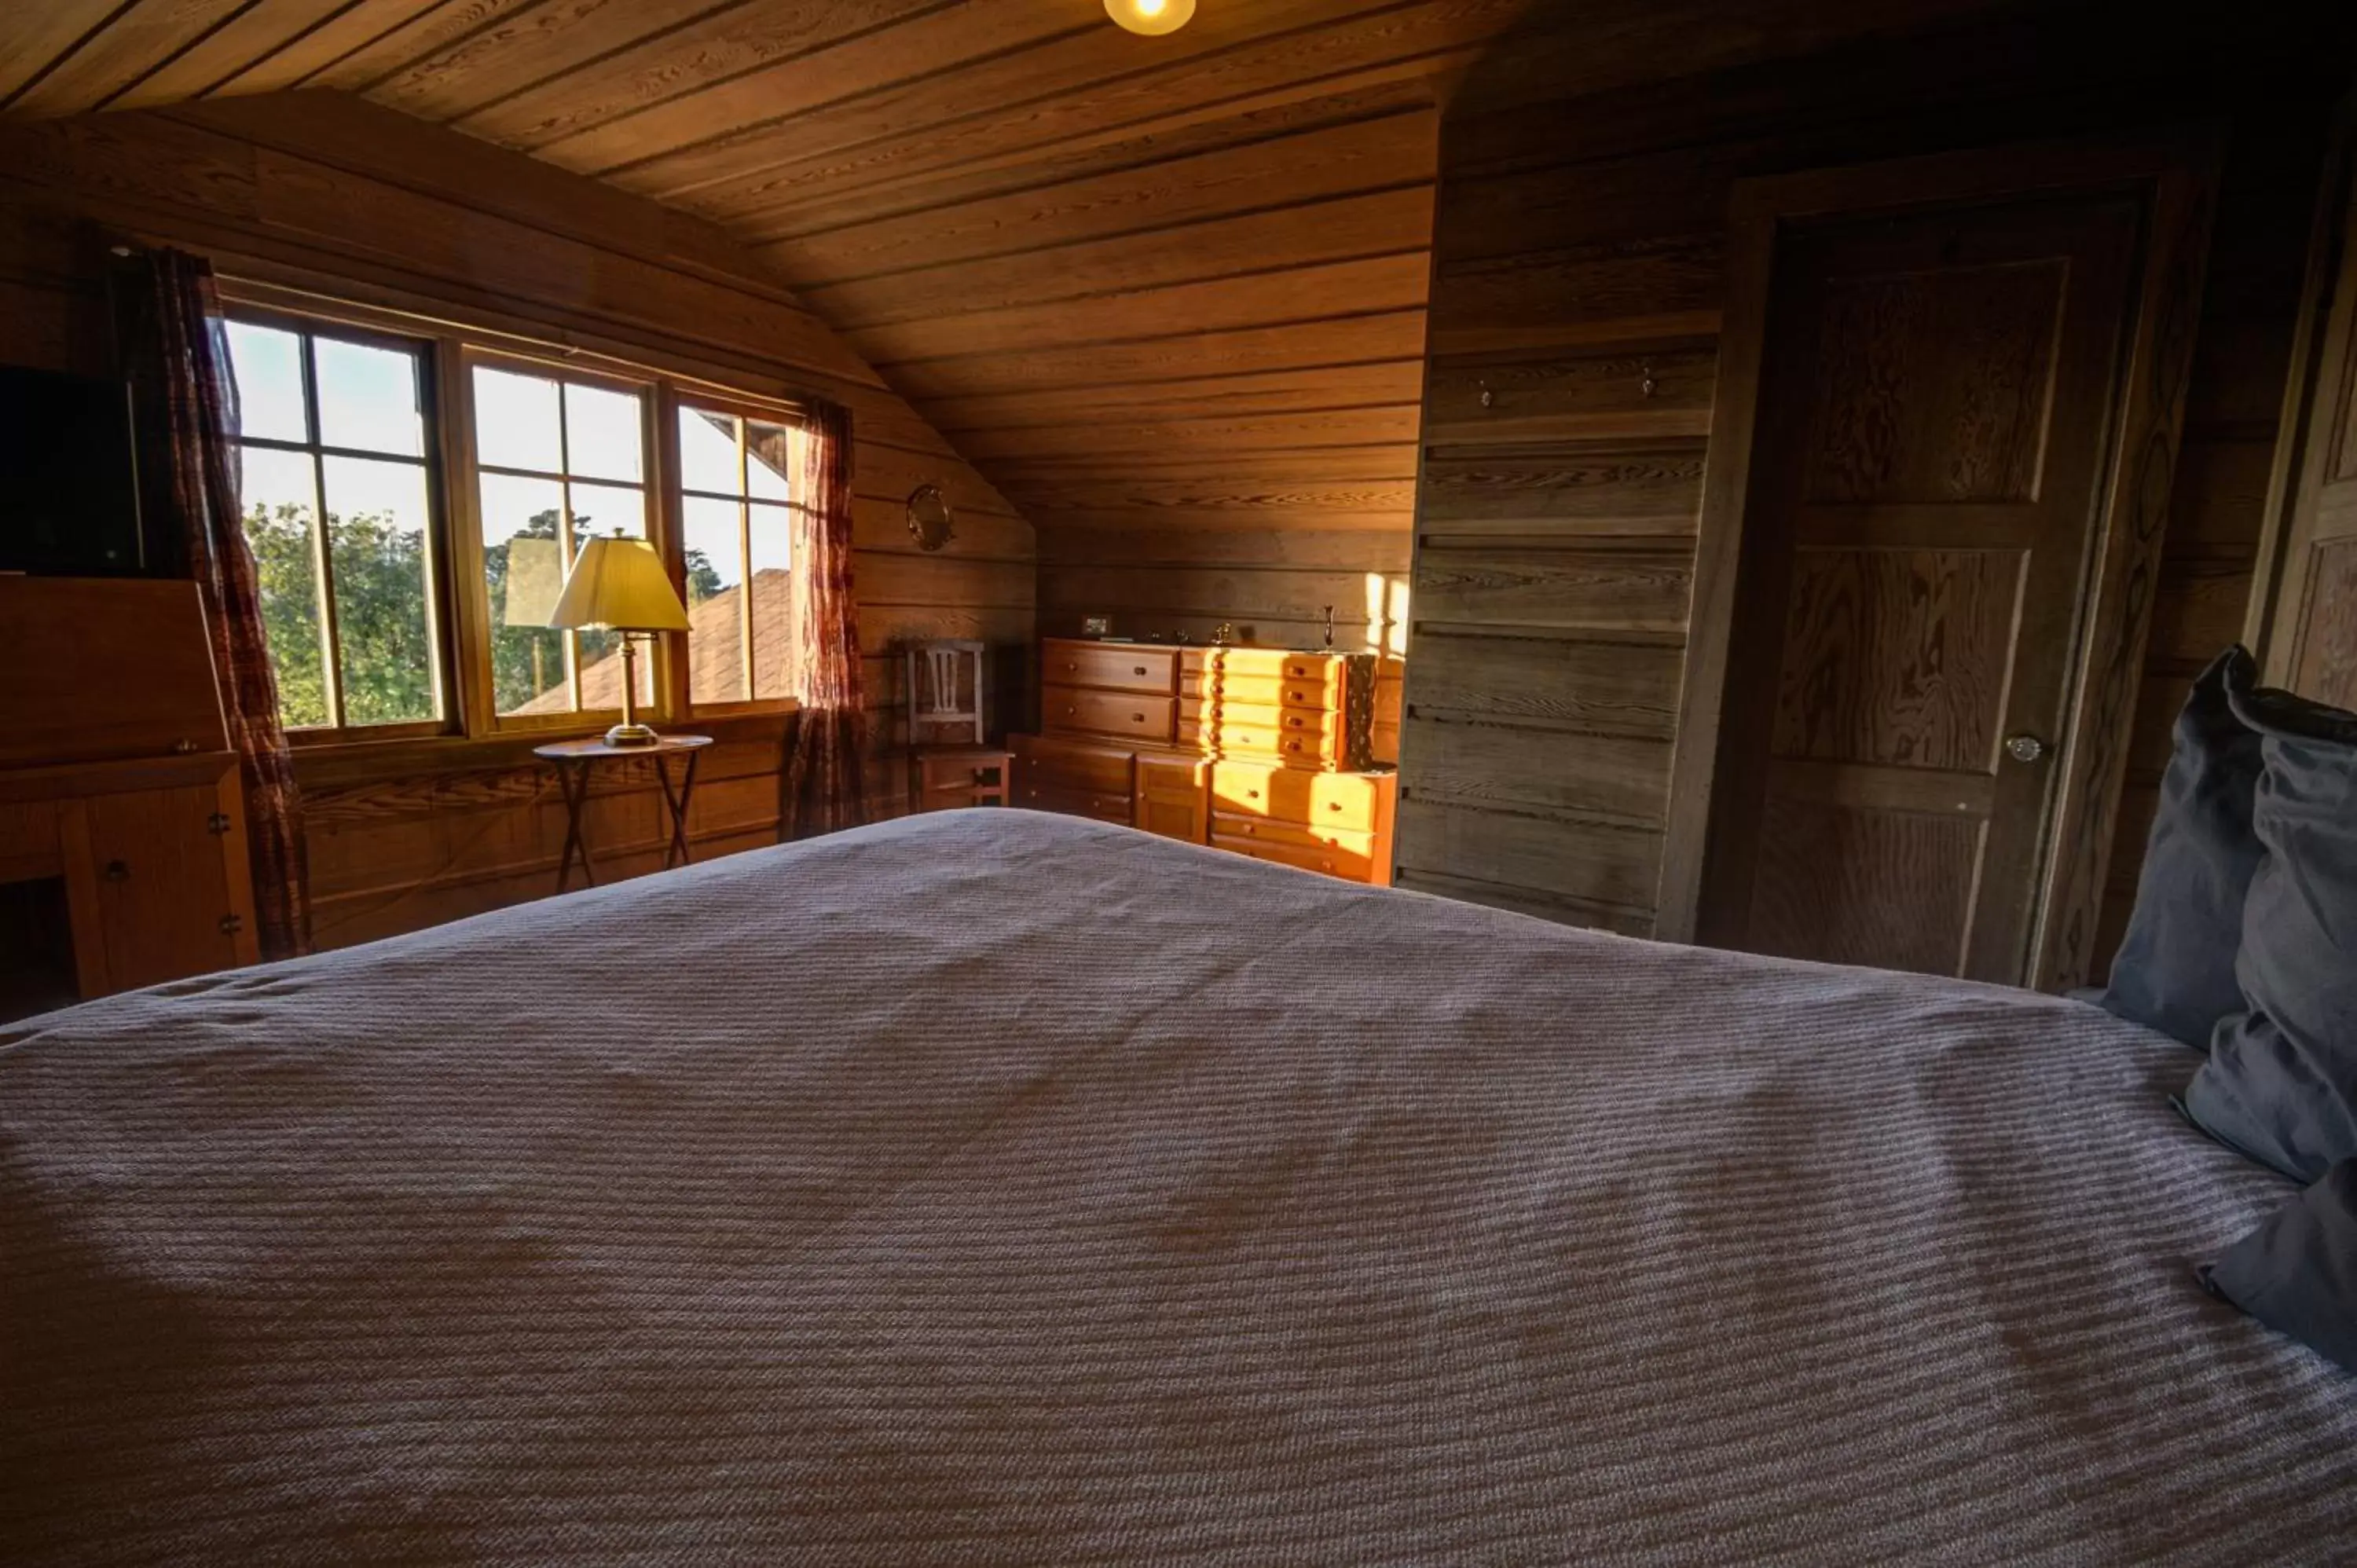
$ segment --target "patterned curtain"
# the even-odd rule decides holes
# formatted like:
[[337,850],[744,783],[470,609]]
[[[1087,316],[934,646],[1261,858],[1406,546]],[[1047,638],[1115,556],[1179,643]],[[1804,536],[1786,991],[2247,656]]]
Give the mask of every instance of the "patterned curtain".
[[810,408],[793,488],[795,523],[791,557],[796,564],[795,675],[802,709],[791,728],[781,789],[782,834],[797,839],[856,825],[864,820],[866,786],[862,669],[853,583],[852,434],[849,411],[821,400]]
[[255,566],[241,525],[237,396],[211,267],[201,258],[166,249],[148,256],[153,311],[146,356],[167,438],[169,496],[182,528],[189,567],[199,587],[221,702],[231,744],[241,756],[260,950],[265,960],[296,956],[309,948],[307,880],[301,800],[281,722],[259,599]]

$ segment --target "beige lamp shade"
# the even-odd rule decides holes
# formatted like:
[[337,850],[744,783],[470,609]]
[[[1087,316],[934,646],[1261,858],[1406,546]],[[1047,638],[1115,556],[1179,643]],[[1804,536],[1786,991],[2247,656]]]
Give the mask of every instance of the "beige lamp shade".
[[585,542],[548,618],[549,626],[577,628],[598,628],[637,631],[687,630],[691,627],[683,606],[653,547],[645,540],[619,536],[597,536]]

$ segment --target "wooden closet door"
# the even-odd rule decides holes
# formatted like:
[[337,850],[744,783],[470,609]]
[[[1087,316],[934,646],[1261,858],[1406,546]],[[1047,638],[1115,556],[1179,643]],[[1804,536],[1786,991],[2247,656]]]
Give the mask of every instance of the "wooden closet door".
[[2262,644],[2267,679],[2319,701],[2357,711],[2357,180],[2352,177],[2351,123],[2357,120],[2357,107],[2344,111],[2319,243],[2327,288],[2312,307],[2324,315],[2320,350],[2298,419],[2300,461],[2271,602],[2261,605],[2255,642]]
[[1702,940],[1779,955],[2010,982],[2024,979],[2079,619],[2141,230],[2139,203],[2104,196],[2029,201],[1799,229],[1779,243],[1765,349],[1752,504],[1737,593],[1721,777],[1702,896]]

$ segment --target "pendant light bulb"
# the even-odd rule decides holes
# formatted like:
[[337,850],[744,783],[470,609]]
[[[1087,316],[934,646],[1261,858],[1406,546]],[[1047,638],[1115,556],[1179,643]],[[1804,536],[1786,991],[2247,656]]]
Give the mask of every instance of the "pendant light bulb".
[[1196,0],[1104,0],[1105,11],[1118,26],[1133,33],[1146,36],[1158,36],[1177,31],[1191,18],[1196,9]]

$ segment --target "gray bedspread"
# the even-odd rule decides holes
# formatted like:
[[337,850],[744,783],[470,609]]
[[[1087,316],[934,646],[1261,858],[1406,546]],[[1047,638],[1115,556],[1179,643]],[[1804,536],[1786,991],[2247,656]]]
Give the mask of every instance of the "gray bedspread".
[[109,999],[0,1034],[0,1557],[11,1563],[356,1561],[863,1563],[2291,1563],[2357,1558],[2357,1381],[2201,1294],[2192,1269],[2284,1199],[2287,1186],[2184,1126],[2165,1101],[2193,1062],[2185,1048],[2079,1004],[1994,989],[1640,943],[1308,875],[1068,819],[988,811],[921,818],[544,903],[367,948]]

